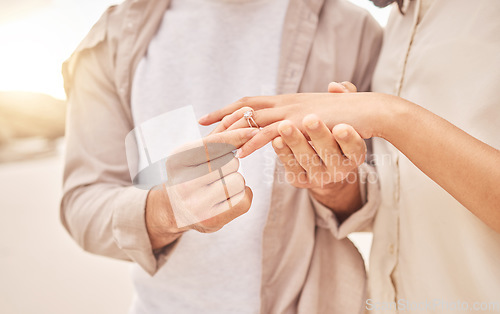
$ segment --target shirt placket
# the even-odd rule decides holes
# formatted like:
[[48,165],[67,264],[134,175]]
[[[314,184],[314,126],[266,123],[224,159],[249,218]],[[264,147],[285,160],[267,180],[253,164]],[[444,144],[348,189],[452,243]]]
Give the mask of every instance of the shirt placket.
[[[388,246],[388,253],[395,261],[393,270],[391,274],[392,282],[395,281],[397,274],[398,254],[400,242],[400,216],[401,205],[400,201],[401,193],[401,185],[400,162],[401,152],[394,147],[392,157],[393,161],[392,168],[392,172],[393,176],[392,180],[393,184],[393,203],[395,208],[394,213],[395,224],[394,229],[396,233],[393,239]],[[420,4],[421,0],[415,0],[413,1],[406,1],[405,11],[407,13],[410,5],[414,5],[413,20],[410,35],[407,43],[407,47],[404,51],[404,55],[401,61],[401,69],[399,73],[399,76],[394,87],[394,94],[400,97],[404,87],[408,62],[417,30],[419,19],[418,20],[421,5]],[[390,299],[398,299],[398,292],[394,290],[396,294]]]

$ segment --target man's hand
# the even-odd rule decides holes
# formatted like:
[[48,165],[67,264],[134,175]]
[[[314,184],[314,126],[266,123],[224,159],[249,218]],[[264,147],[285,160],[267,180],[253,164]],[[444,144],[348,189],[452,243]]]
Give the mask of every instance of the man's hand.
[[[344,124],[339,124],[334,127],[331,132],[328,128],[317,116],[312,114],[305,117],[302,122],[303,127],[311,141],[309,142],[303,134],[290,121],[284,121],[279,124],[278,129],[280,136],[273,140],[273,147],[286,171],[285,178],[287,182],[298,188],[308,188],[313,196],[321,203],[333,210],[341,221],[345,219],[354,211],[361,207],[361,198],[359,192],[357,177],[357,167],[364,162],[366,155],[366,146],[364,141],[361,137],[351,126]],[[336,93],[356,92],[355,86],[349,83],[338,84],[334,82],[329,85],[329,92]]]
[[185,230],[193,229],[202,232],[215,232],[231,221],[249,210],[253,196],[250,188],[246,186],[243,177],[238,173],[239,161],[234,156],[232,151],[240,147],[255,135],[258,130],[246,128],[210,135],[198,143],[192,143],[179,148],[175,154],[167,159],[166,164],[168,182],[162,186],[150,191],[146,206],[146,225],[153,249],[161,248],[177,239]]
[[348,177],[357,171],[357,167],[364,162],[366,155],[366,146],[364,141],[351,126],[343,124],[336,125],[331,132],[322,121],[316,115],[307,115],[302,122],[311,141],[309,142],[306,138],[293,124],[288,121],[281,122],[277,129],[281,135],[272,141],[274,149],[285,168],[288,183],[300,188],[318,189],[329,188],[333,184],[352,179]]

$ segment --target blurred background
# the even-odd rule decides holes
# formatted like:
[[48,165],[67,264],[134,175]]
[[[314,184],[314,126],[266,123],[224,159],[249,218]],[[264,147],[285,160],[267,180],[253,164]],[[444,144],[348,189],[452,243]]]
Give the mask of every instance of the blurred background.
[[[62,175],[62,153],[64,149],[65,97],[60,71],[62,62],[68,57],[106,8],[122,1],[112,0],[0,0],[0,313],[10,314],[25,313],[103,313],[107,314],[126,313],[133,294],[128,263],[114,260],[85,253],[76,245],[63,228],[59,220],[59,204]],[[390,10],[376,8],[367,0],[351,0],[356,4],[368,9],[381,25],[385,26]],[[365,257],[369,253],[371,238],[370,234],[357,234],[352,237]]]

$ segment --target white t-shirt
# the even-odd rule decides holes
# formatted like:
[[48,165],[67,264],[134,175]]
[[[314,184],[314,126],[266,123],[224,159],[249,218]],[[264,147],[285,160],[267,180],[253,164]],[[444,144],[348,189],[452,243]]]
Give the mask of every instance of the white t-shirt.
[[[283,21],[289,0],[174,0],[165,14],[163,22],[149,46],[147,53],[138,66],[132,86],[132,110],[135,126],[169,111],[191,105],[197,118],[226,105],[244,96],[275,93]],[[260,297],[262,253],[262,235],[269,208],[275,157],[271,147],[267,147],[242,160],[240,170],[254,193],[253,204],[248,213],[234,220],[216,233],[206,234],[190,231],[183,235],[173,255],[153,278],[139,267],[134,265],[133,276],[136,294],[131,313],[259,313]],[[185,122],[193,124],[192,128],[199,128],[202,136],[207,135],[212,128],[203,128],[190,121]],[[178,137],[183,135],[173,133],[171,137]]]

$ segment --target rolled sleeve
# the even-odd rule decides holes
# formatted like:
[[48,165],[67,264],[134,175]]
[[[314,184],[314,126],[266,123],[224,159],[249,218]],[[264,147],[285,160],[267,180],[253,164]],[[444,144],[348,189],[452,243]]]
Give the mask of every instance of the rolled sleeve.
[[152,276],[166,261],[166,257],[173,251],[177,241],[164,248],[158,255],[153,252],[146,227],[145,216],[146,201],[149,191],[136,188],[132,185],[126,157],[125,138],[133,126],[128,108],[120,102],[113,79],[112,59],[108,44],[102,41],[103,36],[98,27],[64,66],[65,85],[68,96],[68,109],[66,137],[65,165],[63,183],[63,195],[60,214],[62,223],[76,242],[85,250],[92,253],[113,258],[135,262]]
[[141,190],[133,187],[124,188],[123,195],[115,204],[112,220],[112,232],[115,243],[129,258],[143,268],[149,275],[154,275],[159,268],[166,262],[168,254],[173,248],[177,242],[173,243],[165,248],[158,254],[154,254],[148,234],[145,222],[145,208],[148,191]]
[[363,205],[360,209],[353,214],[340,225],[335,214],[332,210],[318,202],[314,197],[310,196],[316,215],[316,222],[319,227],[329,229],[337,239],[342,239],[347,237],[350,233],[355,232],[370,231],[375,215],[380,204],[380,191],[375,168],[365,163],[358,168],[359,178],[359,184]]

